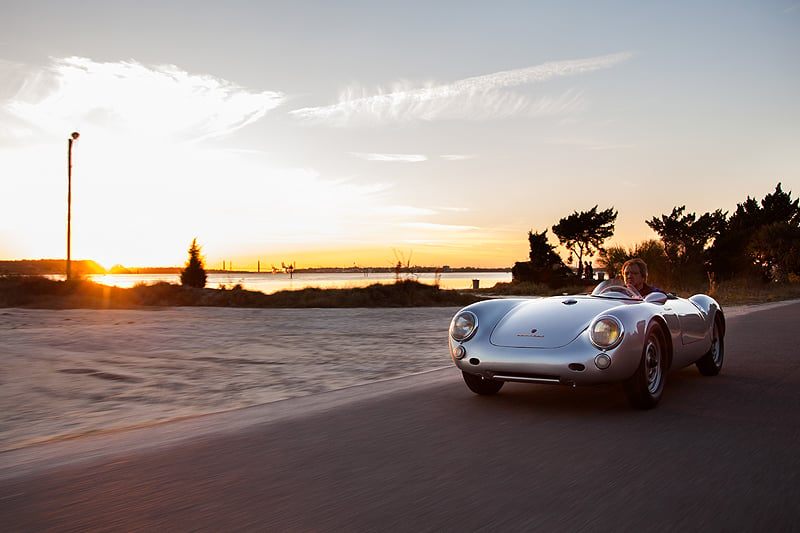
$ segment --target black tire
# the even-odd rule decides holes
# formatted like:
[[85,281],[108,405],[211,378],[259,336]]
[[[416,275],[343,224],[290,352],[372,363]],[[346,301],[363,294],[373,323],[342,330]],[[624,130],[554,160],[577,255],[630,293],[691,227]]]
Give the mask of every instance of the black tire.
[[473,392],[480,395],[494,395],[501,389],[504,384],[504,382],[481,377],[481,376],[461,371],[465,382],[469,389]]
[[639,366],[631,378],[623,382],[624,389],[630,403],[633,407],[641,409],[651,409],[657,405],[662,395],[666,379],[668,355],[664,335],[661,327],[655,324],[650,326],[645,337],[645,341]]
[[705,376],[716,376],[721,370],[724,359],[724,335],[720,319],[715,319],[712,331],[712,342],[711,347],[708,352],[695,363],[701,374]]

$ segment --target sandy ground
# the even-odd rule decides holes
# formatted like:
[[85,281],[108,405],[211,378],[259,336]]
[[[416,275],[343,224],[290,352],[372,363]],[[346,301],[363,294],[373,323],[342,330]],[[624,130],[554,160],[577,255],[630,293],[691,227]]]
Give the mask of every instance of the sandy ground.
[[0,309],[0,452],[37,443],[276,401],[449,366],[446,331],[456,308],[364,309],[283,309],[171,308],[158,310],[48,310]]
[[[0,452],[37,443],[145,425],[163,421],[262,404],[450,366],[447,344],[447,327],[457,308],[350,309],[280,309],[172,308],[153,310],[48,310],[0,309]],[[726,308],[728,318],[780,304]]]

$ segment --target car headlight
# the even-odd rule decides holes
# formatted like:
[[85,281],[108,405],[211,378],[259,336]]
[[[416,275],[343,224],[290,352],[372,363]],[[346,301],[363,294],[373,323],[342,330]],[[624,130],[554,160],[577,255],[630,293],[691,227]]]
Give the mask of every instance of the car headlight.
[[478,320],[476,315],[469,311],[461,311],[453,319],[450,326],[450,334],[453,339],[458,342],[463,342],[471,338],[477,330]]
[[621,323],[615,317],[602,317],[593,322],[590,328],[590,334],[591,342],[596,346],[601,349],[607,350],[612,348],[619,344],[623,336],[623,328]]

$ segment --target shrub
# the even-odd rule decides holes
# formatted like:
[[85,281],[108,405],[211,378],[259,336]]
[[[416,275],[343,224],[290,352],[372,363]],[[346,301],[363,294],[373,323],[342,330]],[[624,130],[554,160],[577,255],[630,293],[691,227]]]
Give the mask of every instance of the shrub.
[[197,288],[204,288],[207,280],[207,275],[203,264],[203,260],[200,255],[200,247],[196,244],[196,237],[192,242],[188,252],[189,256],[185,269],[181,273],[181,284],[185,286]]

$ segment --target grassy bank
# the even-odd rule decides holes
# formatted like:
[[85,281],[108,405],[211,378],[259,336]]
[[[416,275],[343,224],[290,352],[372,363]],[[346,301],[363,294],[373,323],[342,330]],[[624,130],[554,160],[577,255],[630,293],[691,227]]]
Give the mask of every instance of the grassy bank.
[[[663,287],[663,289],[685,298],[695,294],[707,294],[715,298],[723,307],[800,299],[800,281],[795,280],[787,284],[763,283],[757,280],[749,280],[743,279],[719,283],[713,288],[706,284],[681,287]],[[553,289],[543,284],[512,282],[510,283],[499,283],[492,288],[482,289],[473,292],[487,297],[494,296],[546,296],[566,294],[577,294],[591,291],[595,285],[577,285]]]
[[[499,283],[493,287],[470,291],[443,290],[438,287],[408,280],[390,284],[375,284],[363,288],[329,289],[310,288],[266,294],[239,288],[227,289],[195,289],[165,282],[128,288],[111,287],[84,280],[65,282],[38,276],[0,276],[0,308],[12,307],[54,309],[87,308],[109,308],[124,309],[150,307],[184,306],[274,308],[424,307],[443,306],[464,306],[482,299],[500,296],[544,296],[590,292],[594,286],[580,285],[552,289],[544,285],[525,283]],[[719,284],[711,290],[708,286],[686,287],[672,290],[681,297],[699,293],[709,294],[717,299],[723,307],[796,299],[800,299],[800,282],[779,285],[740,280]]]
[[334,308],[357,307],[408,307],[463,306],[479,300],[481,296],[464,294],[412,281],[403,281],[392,284],[375,284],[364,288],[330,289],[307,288],[301,290],[283,291],[268,295],[258,291],[250,291],[239,288],[227,289],[201,289],[166,283],[136,286],[132,288],[110,287],[85,280],[57,281],[38,276],[0,276],[0,308],[9,307],[55,309],[88,308],[102,308],[123,309],[163,306],[249,307],[254,308],[300,308],[317,307]]

